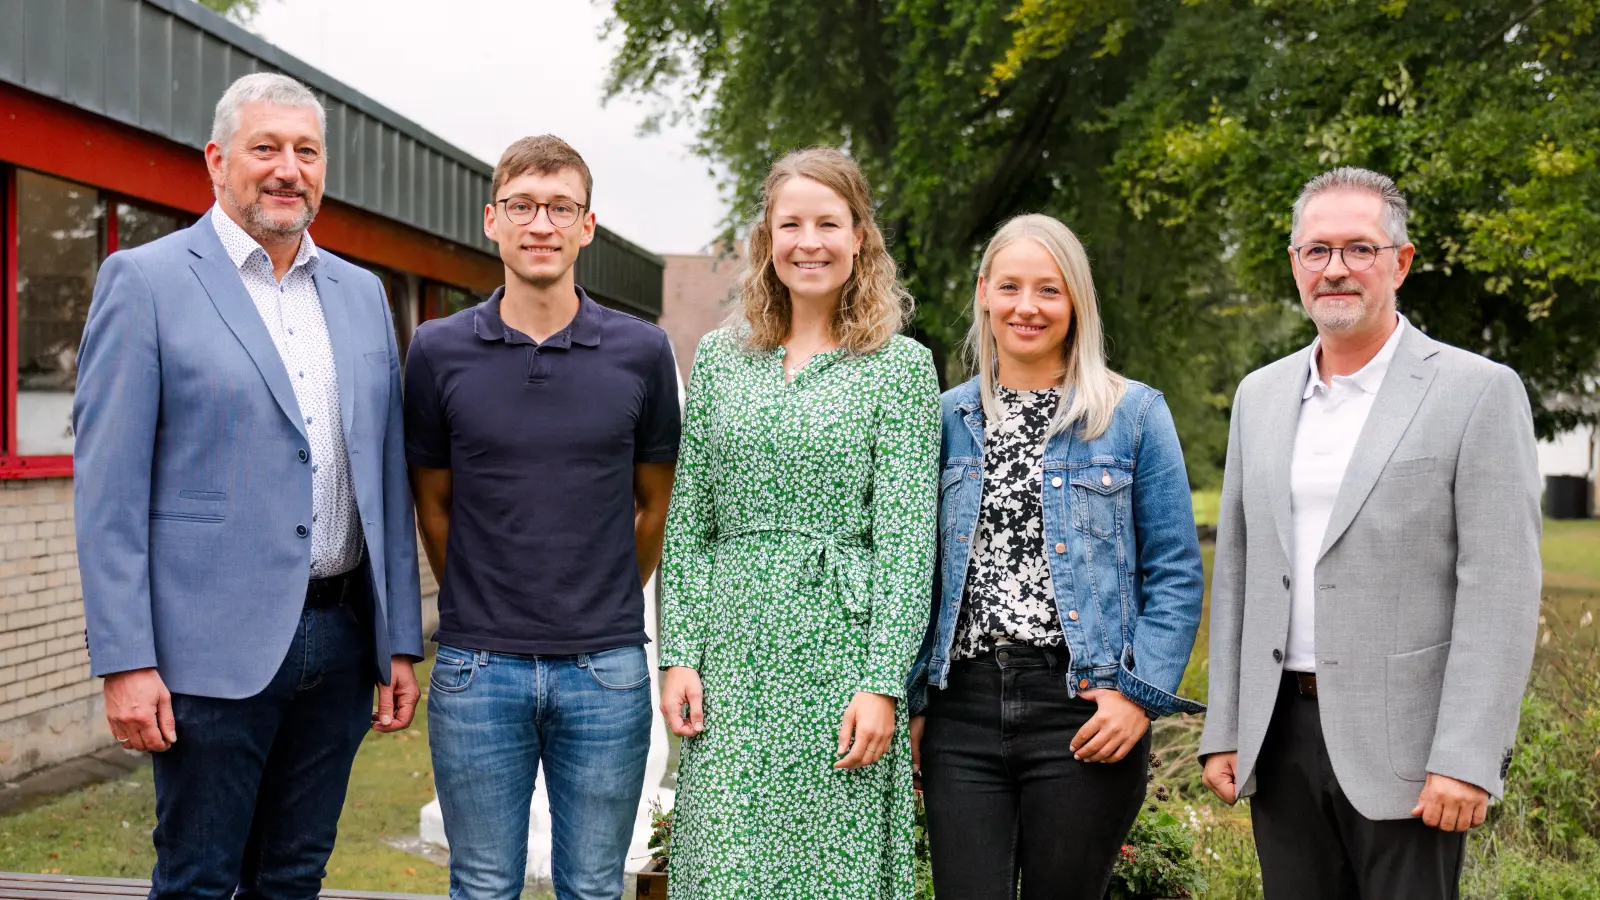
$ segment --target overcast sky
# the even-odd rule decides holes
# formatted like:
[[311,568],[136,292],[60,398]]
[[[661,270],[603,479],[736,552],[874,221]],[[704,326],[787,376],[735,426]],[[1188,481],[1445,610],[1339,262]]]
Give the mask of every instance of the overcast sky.
[[596,215],[602,225],[656,253],[698,253],[711,241],[724,214],[715,181],[705,161],[690,152],[692,133],[683,128],[642,136],[637,132],[649,109],[626,96],[601,106],[604,77],[617,41],[599,37],[610,3],[573,0],[265,0],[250,27],[264,39],[320,69],[492,166],[509,142],[528,134],[553,133],[568,141],[584,156],[595,178]]

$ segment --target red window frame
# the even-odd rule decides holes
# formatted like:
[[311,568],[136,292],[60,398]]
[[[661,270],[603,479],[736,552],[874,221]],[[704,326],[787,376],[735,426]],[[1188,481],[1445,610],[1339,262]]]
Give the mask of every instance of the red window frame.
[[[69,455],[25,455],[18,453],[17,414],[19,307],[17,282],[20,233],[17,166],[0,166],[0,177],[3,181],[3,202],[0,206],[0,270],[3,274],[3,342],[5,358],[0,363],[0,381],[4,390],[4,415],[0,427],[0,479],[59,477],[70,477],[73,473],[73,457]],[[178,220],[180,224],[194,217],[159,205],[143,202],[72,179],[41,171],[43,176],[72,182],[95,192],[105,206],[105,257],[120,248],[118,206],[127,205]]]

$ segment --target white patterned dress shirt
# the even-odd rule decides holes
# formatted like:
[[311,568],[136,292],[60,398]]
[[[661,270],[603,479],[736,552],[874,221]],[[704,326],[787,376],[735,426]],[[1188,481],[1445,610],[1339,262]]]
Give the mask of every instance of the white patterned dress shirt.
[[312,469],[311,578],[324,578],[349,572],[361,563],[364,547],[340,412],[340,387],[321,300],[313,277],[319,254],[309,234],[303,234],[293,265],[281,283],[276,279],[267,252],[219,207],[212,207],[213,226],[265,324],[288,373],[309,442]]
[[1333,376],[1330,387],[1322,382],[1319,366],[1320,338],[1312,346],[1309,377],[1303,396],[1293,450],[1290,481],[1293,534],[1293,568],[1289,632],[1284,669],[1297,672],[1315,672],[1315,566],[1348,465],[1356,449],[1356,445],[1407,324],[1403,317],[1397,317],[1398,324],[1385,344],[1363,368],[1348,376]]

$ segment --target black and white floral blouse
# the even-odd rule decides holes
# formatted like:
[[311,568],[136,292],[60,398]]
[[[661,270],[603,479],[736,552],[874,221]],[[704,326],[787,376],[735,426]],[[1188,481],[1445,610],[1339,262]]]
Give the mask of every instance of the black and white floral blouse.
[[951,659],[978,658],[1004,644],[1062,648],[1065,644],[1055,604],[1043,538],[1043,513],[1041,503],[1041,465],[1045,434],[1056,409],[1059,390],[1017,391],[996,385],[1004,418],[986,428],[982,506]]

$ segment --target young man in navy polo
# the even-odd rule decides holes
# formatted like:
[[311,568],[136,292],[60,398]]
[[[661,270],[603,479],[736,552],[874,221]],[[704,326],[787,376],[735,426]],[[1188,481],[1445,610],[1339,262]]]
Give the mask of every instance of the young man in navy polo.
[[484,226],[504,262],[505,285],[476,307],[419,327],[409,348],[405,376],[406,444],[424,549],[440,585],[440,626],[428,707],[435,782],[451,852],[451,895],[454,900],[514,900],[523,890],[531,796],[541,763],[552,807],[552,879],[559,900],[617,900],[643,780],[653,718],[641,587],[658,565],[681,429],[675,369],[667,335],[656,326],[599,305],[574,283],[573,264],[593,238],[592,177],[580,155],[555,136],[520,139],[505,152],[496,169]]

